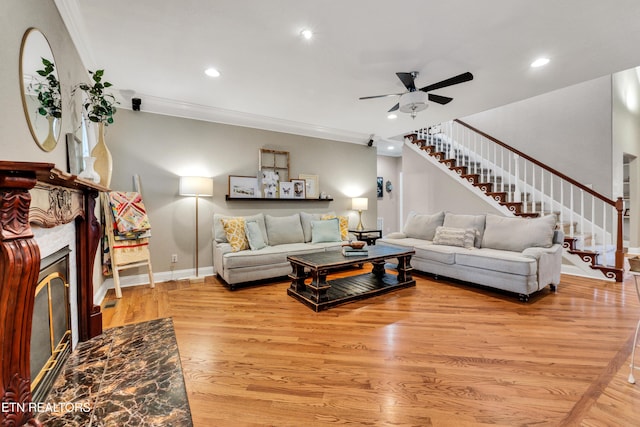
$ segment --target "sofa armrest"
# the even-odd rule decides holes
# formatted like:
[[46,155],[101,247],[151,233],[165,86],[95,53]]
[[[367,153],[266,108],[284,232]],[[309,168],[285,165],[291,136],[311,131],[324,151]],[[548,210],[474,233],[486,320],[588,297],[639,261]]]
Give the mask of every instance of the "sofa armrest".
[[525,256],[533,258],[537,260],[537,272],[538,290],[542,289],[550,284],[557,285],[560,283],[560,279],[562,262],[562,245],[557,243],[548,248],[533,247],[525,249],[522,253]]
[[400,239],[407,238],[407,235],[401,232],[393,232],[384,236],[384,238],[395,239]]
[[221,243],[213,241],[213,257],[214,269],[219,275],[223,276],[223,267],[224,269],[223,260],[223,256],[227,253],[233,252],[231,246],[229,243]]

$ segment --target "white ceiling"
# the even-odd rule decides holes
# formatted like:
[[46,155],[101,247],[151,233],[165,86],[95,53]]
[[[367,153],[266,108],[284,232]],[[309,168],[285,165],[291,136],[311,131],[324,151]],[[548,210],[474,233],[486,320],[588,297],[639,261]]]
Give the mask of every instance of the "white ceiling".
[[[420,127],[479,112],[640,65],[640,0],[533,0],[321,0],[111,0],[107,3],[96,0],[55,0],[87,69],[105,69],[105,77],[119,90],[131,90],[142,99],[142,110],[366,144],[372,133],[380,150],[385,149],[390,139]],[[415,119],[401,112],[395,121],[387,119],[387,110],[397,102],[396,98],[357,100],[363,96],[404,92],[404,87],[394,73],[418,71],[418,88],[470,70],[475,80],[433,92],[455,98],[447,105],[432,104]],[[541,55],[552,59],[548,66],[533,70],[528,64]],[[204,75],[204,69],[213,65],[222,73],[216,80]],[[305,41],[298,33],[306,27],[316,32],[313,40]]]

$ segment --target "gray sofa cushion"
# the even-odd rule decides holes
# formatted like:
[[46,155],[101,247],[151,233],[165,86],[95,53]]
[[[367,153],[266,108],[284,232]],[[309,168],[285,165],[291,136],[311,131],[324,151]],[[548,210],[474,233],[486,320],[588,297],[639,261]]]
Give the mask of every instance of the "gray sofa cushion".
[[442,211],[437,213],[429,215],[412,212],[409,214],[403,230],[403,232],[407,237],[428,240],[433,240],[436,228],[443,225],[444,215],[444,211]]
[[537,263],[534,258],[513,252],[483,248],[476,250],[460,252],[456,253],[456,265],[473,267],[485,270],[527,276],[536,274],[537,267]]
[[461,228],[466,229],[471,228],[476,230],[476,234],[474,242],[474,247],[480,248],[482,242],[485,226],[485,222],[486,214],[478,215],[456,214],[446,211],[443,224],[444,227]]
[[513,217],[504,217],[487,213],[485,230],[482,242],[482,248],[489,248],[520,252],[529,247],[551,247],[553,243],[554,230],[556,226],[556,218],[554,214],[532,219]]
[[279,217],[269,215],[265,215],[265,221],[269,245],[273,246],[290,243],[304,243],[304,236],[300,220],[300,215],[297,213],[289,216]]
[[468,249],[452,246],[442,246],[433,244],[435,245],[427,245],[420,247],[414,247],[415,253],[414,258],[418,258],[423,260],[427,260],[441,263],[451,265],[455,264],[456,260],[456,254],[463,252],[468,252]]
[[258,250],[264,248],[266,245],[262,232],[259,225],[257,221],[245,221],[245,233],[251,250]]

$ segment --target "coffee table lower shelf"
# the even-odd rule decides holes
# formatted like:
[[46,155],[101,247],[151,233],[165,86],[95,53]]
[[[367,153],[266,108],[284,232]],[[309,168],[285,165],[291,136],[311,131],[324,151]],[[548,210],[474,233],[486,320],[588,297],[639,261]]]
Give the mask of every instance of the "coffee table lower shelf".
[[330,286],[320,300],[316,301],[316,294],[309,289],[310,285],[306,285],[303,289],[296,289],[294,285],[287,289],[287,294],[318,312],[345,303],[368,298],[389,292],[399,289],[411,287],[417,285],[414,279],[399,283],[396,275],[385,273],[380,276],[376,276],[373,272],[359,275],[344,277],[327,281],[326,284]]

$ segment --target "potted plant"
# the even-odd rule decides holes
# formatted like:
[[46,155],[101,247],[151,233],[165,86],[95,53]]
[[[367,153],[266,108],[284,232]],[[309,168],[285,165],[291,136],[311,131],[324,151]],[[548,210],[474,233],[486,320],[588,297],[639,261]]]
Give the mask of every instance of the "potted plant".
[[94,72],[90,70],[88,71],[92,78],[93,84],[80,83],[77,87],[87,95],[87,99],[84,101],[83,106],[87,114],[87,117],[90,121],[107,125],[114,123],[113,115],[117,112],[115,105],[118,103],[113,95],[105,90],[113,85],[107,81],[103,81],[104,70],[101,69]]
[[104,70],[101,69],[94,72],[90,70],[88,71],[93,81],[91,84],[81,83],[74,88],[74,92],[78,89],[85,93],[86,97],[83,101],[83,107],[86,113],[86,117],[90,121],[98,124],[98,140],[91,152],[91,157],[95,157],[94,167],[95,171],[100,175],[100,184],[109,188],[112,172],[112,156],[105,142],[104,133],[104,127],[114,123],[113,115],[117,112],[115,105],[118,103],[113,95],[105,90],[113,85],[109,81],[103,81]]

